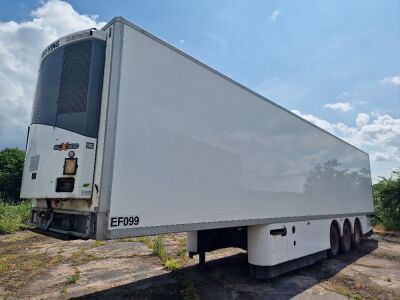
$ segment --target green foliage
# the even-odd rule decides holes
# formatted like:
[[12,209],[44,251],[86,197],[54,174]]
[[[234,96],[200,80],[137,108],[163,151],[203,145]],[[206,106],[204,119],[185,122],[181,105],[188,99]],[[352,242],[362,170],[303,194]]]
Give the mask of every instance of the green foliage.
[[150,250],[153,246],[153,243],[151,239],[149,237],[145,236],[146,237],[139,237],[138,240],[139,242],[144,243]]
[[19,230],[25,227],[29,219],[30,215],[30,201],[25,201],[17,205],[13,205],[7,204],[0,202],[0,234],[9,233]]
[[66,283],[70,284],[74,284],[79,280],[80,276],[79,272],[76,271],[75,274],[64,277],[66,278]]
[[153,255],[157,256],[162,259],[166,258],[167,256],[163,239],[159,235],[154,242],[153,247]]
[[187,249],[185,248],[181,248],[177,250],[176,255],[176,256],[180,257],[184,256],[187,252]]
[[374,224],[380,224],[384,226],[386,230],[400,230],[400,172],[394,171],[390,178],[384,178],[373,186],[373,196],[375,209]]
[[23,169],[25,153],[24,151],[16,148],[6,148],[0,151],[0,201],[7,203],[15,203],[19,202],[20,189],[22,178]]
[[108,243],[105,241],[97,240],[93,242],[91,246],[95,248],[96,247],[98,247],[106,245]]
[[174,259],[167,259],[164,264],[164,268],[167,270],[172,271],[176,270],[180,268],[180,265],[178,261]]

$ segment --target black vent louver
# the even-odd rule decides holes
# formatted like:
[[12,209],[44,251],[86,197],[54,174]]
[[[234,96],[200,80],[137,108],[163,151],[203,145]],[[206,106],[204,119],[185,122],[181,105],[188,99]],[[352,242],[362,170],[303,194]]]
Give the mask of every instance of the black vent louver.
[[88,90],[90,70],[90,66],[92,45],[91,41],[83,41],[85,42],[76,43],[66,46],[64,51],[58,100],[57,111],[57,115],[68,114],[72,113],[85,112],[87,108]]

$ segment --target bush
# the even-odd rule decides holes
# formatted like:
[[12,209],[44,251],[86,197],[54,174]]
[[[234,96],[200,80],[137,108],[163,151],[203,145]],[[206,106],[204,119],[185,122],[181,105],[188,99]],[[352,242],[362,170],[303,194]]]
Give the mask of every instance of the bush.
[[395,171],[389,179],[382,178],[382,180],[373,186],[373,194],[375,210],[375,215],[373,221],[374,225],[381,224],[387,230],[400,230],[400,172]]
[[25,152],[22,150],[15,148],[6,148],[0,151],[0,201],[7,203],[18,203],[20,200],[20,190],[22,178],[24,162]]
[[17,205],[13,205],[7,204],[0,202],[0,234],[10,233],[24,228],[29,220],[30,214],[30,201],[26,201]]

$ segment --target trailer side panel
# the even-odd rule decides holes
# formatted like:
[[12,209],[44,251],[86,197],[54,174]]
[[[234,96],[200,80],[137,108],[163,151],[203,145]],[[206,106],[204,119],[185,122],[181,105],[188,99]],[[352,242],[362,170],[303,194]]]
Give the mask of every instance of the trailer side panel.
[[132,234],[178,231],[182,224],[191,225],[190,230],[202,229],[205,224],[220,228],[223,224],[256,224],[279,218],[288,218],[292,221],[338,215],[365,214],[373,212],[369,163],[368,155],[270,102],[245,89],[134,28],[124,24],[121,64],[114,150],[114,164],[112,172],[108,228],[111,236],[124,236],[116,233],[128,228]]

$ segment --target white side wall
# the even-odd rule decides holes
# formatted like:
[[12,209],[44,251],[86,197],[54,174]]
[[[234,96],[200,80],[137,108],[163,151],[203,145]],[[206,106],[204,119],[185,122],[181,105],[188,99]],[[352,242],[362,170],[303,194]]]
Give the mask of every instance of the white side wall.
[[[115,151],[110,210],[109,229],[133,228],[193,223],[267,218],[373,212],[368,155],[362,152],[308,123],[247,91],[154,40],[125,25],[123,44]],[[122,225],[111,228],[111,218],[137,216],[141,219],[138,225]]]

